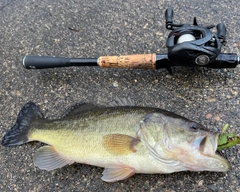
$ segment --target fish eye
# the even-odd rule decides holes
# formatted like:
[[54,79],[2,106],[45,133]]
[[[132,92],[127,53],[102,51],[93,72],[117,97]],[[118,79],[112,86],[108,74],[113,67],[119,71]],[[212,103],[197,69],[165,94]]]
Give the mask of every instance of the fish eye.
[[195,122],[191,122],[189,125],[190,128],[194,130],[197,130],[197,124]]

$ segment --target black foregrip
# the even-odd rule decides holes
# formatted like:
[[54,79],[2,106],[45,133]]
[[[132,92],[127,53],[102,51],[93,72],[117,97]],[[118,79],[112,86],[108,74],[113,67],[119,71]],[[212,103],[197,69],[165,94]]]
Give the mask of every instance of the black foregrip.
[[240,59],[238,55],[233,53],[220,53],[214,62],[213,62],[208,65],[206,65],[206,67],[213,68],[234,68],[240,63]]
[[50,68],[61,67],[65,67],[70,66],[70,59],[68,58],[55,57],[39,56],[25,56],[23,60],[23,66],[28,69],[39,69]]

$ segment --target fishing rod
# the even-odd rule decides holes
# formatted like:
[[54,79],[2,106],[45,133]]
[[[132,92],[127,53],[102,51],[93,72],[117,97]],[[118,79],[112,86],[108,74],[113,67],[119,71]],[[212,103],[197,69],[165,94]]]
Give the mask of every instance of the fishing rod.
[[226,27],[222,22],[216,26],[217,32],[215,33],[210,30],[215,27],[215,25],[203,26],[199,26],[195,16],[192,25],[188,24],[173,24],[173,10],[169,8],[165,11],[166,29],[171,30],[166,42],[168,50],[168,54],[138,54],[132,55],[110,56],[102,56],[98,58],[66,58],[58,57],[36,56],[25,56],[23,60],[23,66],[28,69],[38,69],[62,67],[77,66],[98,66],[104,68],[153,69],[166,68],[171,74],[171,67],[174,66],[197,67],[220,68],[235,68],[240,62],[240,57],[234,53],[221,53],[221,48],[226,41]]

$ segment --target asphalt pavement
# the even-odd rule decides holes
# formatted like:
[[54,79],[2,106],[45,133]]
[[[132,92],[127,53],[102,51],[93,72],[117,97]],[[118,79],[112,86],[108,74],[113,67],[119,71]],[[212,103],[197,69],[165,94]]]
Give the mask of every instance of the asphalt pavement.
[[[211,129],[216,129],[220,130],[225,123],[230,123],[229,131],[240,134],[240,109],[239,105],[240,79],[240,68],[230,69],[216,69],[175,67],[171,76],[166,69],[152,70],[103,69],[96,67],[76,67],[36,70],[27,70],[22,65],[22,60],[25,55],[40,55],[70,57],[98,57],[104,55],[116,55],[150,53],[166,53],[166,39],[169,33],[165,28],[164,11],[169,7],[174,9],[174,22],[179,23],[193,23],[193,17],[197,17],[199,24],[205,25],[216,24],[223,22],[227,25],[227,43],[223,48],[223,52],[240,54],[240,42],[239,29],[240,23],[239,0],[176,0],[143,1],[109,0],[96,1],[92,0],[44,0],[40,1],[32,0],[0,0],[0,137],[14,124],[19,111],[25,103],[31,100],[39,105],[45,117],[51,119],[63,117],[71,106],[81,102],[88,102],[98,104],[106,104],[118,97],[131,97],[137,105],[163,108],[196,121]],[[182,172],[165,175],[161,174],[149,175],[137,174],[128,179],[114,183],[105,183],[101,179],[103,169],[87,165],[75,164],[49,172],[40,170],[34,166],[32,159],[34,153],[42,144],[38,142],[33,142],[17,147],[6,147],[0,146],[0,191],[129,191],[166,191],[170,192],[185,191],[240,191],[240,145],[221,151],[221,155],[228,159],[232,169],[226,173],[202,172]]]

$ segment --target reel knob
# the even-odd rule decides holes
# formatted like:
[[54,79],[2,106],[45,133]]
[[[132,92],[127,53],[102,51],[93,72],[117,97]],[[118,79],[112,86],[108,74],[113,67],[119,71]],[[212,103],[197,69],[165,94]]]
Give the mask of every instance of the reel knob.
[[172,22],[173,17],[173,10],[169,8],[168,8],[165,13],[166,27],[168,30],[172,30],[173,26],[172,27],[173,21]]

